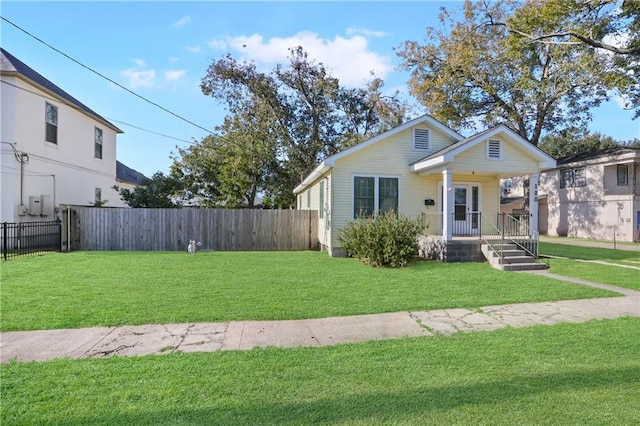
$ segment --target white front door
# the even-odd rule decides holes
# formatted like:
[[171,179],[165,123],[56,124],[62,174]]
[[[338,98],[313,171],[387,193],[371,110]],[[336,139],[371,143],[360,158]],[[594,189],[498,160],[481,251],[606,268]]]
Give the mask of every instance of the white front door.
[[453,235],[478,235],[480,230],[479,197],[479,186],[473,185],[454,185],[454,210],[453,214],[454,218]]

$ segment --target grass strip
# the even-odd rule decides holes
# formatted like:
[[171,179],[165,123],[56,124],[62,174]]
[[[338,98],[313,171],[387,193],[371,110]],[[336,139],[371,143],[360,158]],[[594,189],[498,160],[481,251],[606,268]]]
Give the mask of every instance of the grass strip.
[[634,425],[640,423],[640,359],[637,355],[637,343],[640,339],[640,318],[624,318],[576,324],[564,324],[435,337],[382,341],[317,348],[280,349],[270,348],[242,351],[105,359],[59,360],[41,363],[11,363],[0,366],[2,399],[1,424],[125,424],[148,425],[181,424],[326,424],[349,425],[391,424],[439,424]]

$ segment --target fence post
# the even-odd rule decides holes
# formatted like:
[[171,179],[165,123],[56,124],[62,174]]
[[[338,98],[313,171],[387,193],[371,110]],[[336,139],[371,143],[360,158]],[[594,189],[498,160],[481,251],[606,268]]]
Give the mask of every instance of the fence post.
[[7,243],[7,232],[8,224],[9,223],[5,222],[3,224],[3,255],[5,262],[7,259],[8,246]]

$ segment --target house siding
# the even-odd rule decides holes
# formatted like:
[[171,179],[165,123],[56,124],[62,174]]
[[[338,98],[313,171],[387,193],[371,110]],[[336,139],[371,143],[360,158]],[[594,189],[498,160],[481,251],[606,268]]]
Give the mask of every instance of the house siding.
[[[639,167],[638,163],[629,163],[629,180],[626,186],[617,186],[616,164],[622,163],[612,161],[601,164],[568,164],[559,168],[542,172],[539,193],[546,196],[546,204],[543,211],[546,217],[541,217],[541,229],[550,235],[584,238],[636,242],[640,241],[638,214],[640,210],[640,201],[638,171]],[[560,170],[567,168],[573,168],[585,166],[586,185],[581,187],[560,188]]]
[[538,163],[512,144],[508,138],[494,138],[493,139],[497,139],[502,141],[502,159],[486,160],[486,140],[479,143],[460,154],[456,155],[454,165],[450,168],[455,171],[458,170],[469,170],[478,173],[484,173],[501,174],[508,176],[519,175],[538,172]]
[[[11,222],[56,219],[52,210],[62,204],[87,205],[95,201],[95,188],[101,188],[102,198],[109,200],[107,206],[120,207],[124,205],[118,194],[112,187],[116,182],[116,132],[112,129],[16,76],[2,75],[2,79],[12,84],[2,86],[2,140],[13,143],[16,150],[29,156],[29,162],[24,168],[22,203],[28,207],[29,197],[45,195],[52,204],[47,209],[53,213],[47,216],[19,215],[20,193],[20,165],[15,159],[10,146],[2,143],[2,199],[1,220]],[[57,145],[45,141],[45,102],[58,107]],[[102,159],[94,159],[94,127],[103,129],[103,144]]]
[[[374,176],[397,177],[399,181],[398,209],[400,214],[410,218],[416,218],[426,211],[423,200],[427,198],[437,199],[437,179],[428,177],[421,177],[409,171],[409,165],[414,162],[455,142],[455,140],[432,128],[423,125],[415,127],[430,129],[430,151],[413,150],[412,128],[407,129],[349,156],[337,160],[333,172],[333,201],[332,228],[334,232],[330,239],[332,247],[337,249],[340,245],[338,239],[339,231],[335,231],[344,228],[349,221],[353,220],[353,176]],[[436,212],[435,207],[429,207],[430,212]]]
[[[321,250],[326,249],[330,251],[331,233],[330,225],[331,221],[331,209],[330,209],[332,197],[332,173],[328,172],[320,177],[304,191],[298,195],[298,210],[316,210],[318,213],[317,227],[318,245]],[[320,206],[320,185],[325,184],[324,195],[324,206]],[[307,194],[308,190],[310,194],[310,207],[307,207]],[[324,211],[323,218],[320,217],[320,213],[321,207]]]

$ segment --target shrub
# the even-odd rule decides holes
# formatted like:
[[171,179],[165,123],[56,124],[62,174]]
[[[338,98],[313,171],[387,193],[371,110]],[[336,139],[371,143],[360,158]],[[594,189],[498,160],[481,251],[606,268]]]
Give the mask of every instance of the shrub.
[[417,254],[417,238],[422,228],[419,221],[400,216],[392,212],[381,214],[372,219],[360,218],[347,224],[338,237],[342,248],[349,256],[359,259],[364,263],[374,267],[388,266],[393,267],[403,267]]

